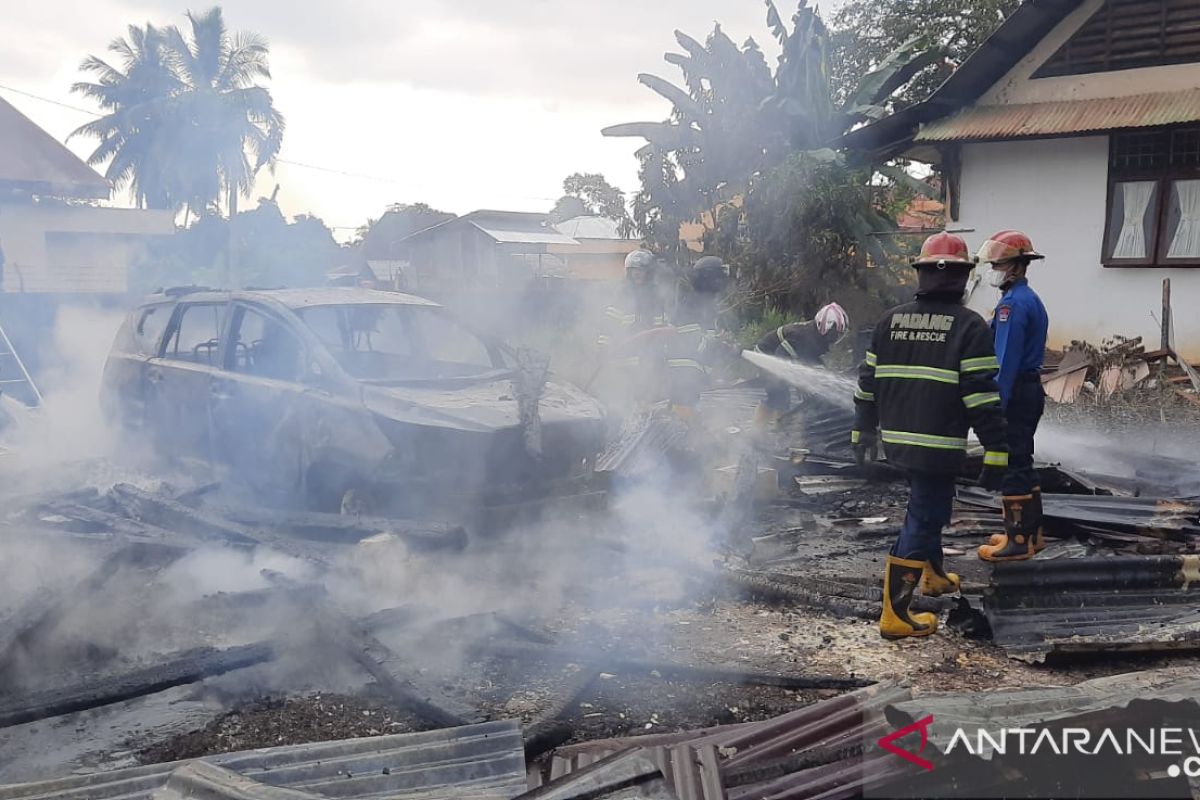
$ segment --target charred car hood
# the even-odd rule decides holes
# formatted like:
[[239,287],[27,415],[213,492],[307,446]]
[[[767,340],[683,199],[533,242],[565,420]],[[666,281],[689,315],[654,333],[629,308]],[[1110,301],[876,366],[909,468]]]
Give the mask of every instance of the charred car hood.
[[[363,401],[368,410],[384,418],[411,424],[483,432],[513,428],[520,424],[516,395],[511,380],[502,379],[449,384],[363,385]],[[539,406],[539,415],[544,424],[599,421],[604,417],[601,408],[596,400],[580,390],[567,384],[547,382]]]

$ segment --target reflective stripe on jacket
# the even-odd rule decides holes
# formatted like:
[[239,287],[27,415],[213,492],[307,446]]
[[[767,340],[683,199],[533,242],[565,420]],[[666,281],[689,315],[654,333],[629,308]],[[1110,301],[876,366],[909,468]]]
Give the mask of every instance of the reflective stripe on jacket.
[[980,316],[949,296],[926,296],[888,312],[875,328],[871,348],[860,368],[858,387],[854,396],[856,411],[855,432],[878,430],[889,462],[909,470],[939,473],[956,473],[963,467],[969,429],[973,428],[988,454],[989,463],[1006,462],[1005,426],[995,377],[1000,366],[992,349],[991,330]]

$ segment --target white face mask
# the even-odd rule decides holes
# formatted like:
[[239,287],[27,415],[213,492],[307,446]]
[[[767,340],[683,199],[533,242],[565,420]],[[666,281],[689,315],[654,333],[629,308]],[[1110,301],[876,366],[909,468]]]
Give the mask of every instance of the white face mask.
[[989,269],[987,279],[989,285],[996,288],[1002,288],[1005,283],[1009,280],[1009,271],[1006,269]]

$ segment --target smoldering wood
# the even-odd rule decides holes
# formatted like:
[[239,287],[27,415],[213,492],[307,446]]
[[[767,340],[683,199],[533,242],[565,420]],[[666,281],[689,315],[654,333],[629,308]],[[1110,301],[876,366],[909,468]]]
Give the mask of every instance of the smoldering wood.
[[555,701],[524,729],[526,759],[532,759],[569,740],[574,735],[574,727],[568,720],[574,708],[600,676],[600,669],[584,667],[563,685]]
[[[73,532],[94,534],[108,533],[121,540],[155,542],[180,546],[194,546],[197,542],[196,538],[179,533],[77,502],[60,501],[43,503],[29,514],[40,524],[50,525]],[[49,520],[50,515],[65,518],[62,522]]]
[[379,534],[393,534],[413,550],[423,552],[448,550],[459,551],[465,548],[468,541],[467,531],[462,526],[396,519],[313,512],[287,512],[260,508],[232,507],[210,509],[225,519],[252,528],[267,528],[300,537],[319,541],[352,544]]
[[38,638],[51,631],[76,608],[101,589],[123,567],[146,567],[161,568],[183,556],[187,552],[184,548],[159,544],[140,543],[127,545],[105,557],[82,581],[60,591],[39,590],[0,627],[0,685],[11,684],[6,678],[20,654],[28,649]]
[[192,508],[172,498],[143,490],[129,484],[117,484],[110,491],[110,497],[132,518],[141,522],[206,539],[211,542],[243,547],[265,546],[295,557],[321,564],[327,563],[327,554],[311,544],[279,535],[271,531],[242,524],[205,508]]
[[372,676],[380,687],[400,703],[430,723],[444,727],[455,727],[484,721],[484,717],[476,709],[445,693],[414,666],[399,656],[356,622],[334,610],[325,609],[318,616],[317,622],[324,635]]
[[159,661],[116,675],[106,676],[88,675],[80,677],[77,683],[67,686],[0,697],[0,727],[6,727],[70,713],[92,709],[142,696],[266,662],[273,656],[273,647],[262,642],[224,649],[199,648],[168,656]]

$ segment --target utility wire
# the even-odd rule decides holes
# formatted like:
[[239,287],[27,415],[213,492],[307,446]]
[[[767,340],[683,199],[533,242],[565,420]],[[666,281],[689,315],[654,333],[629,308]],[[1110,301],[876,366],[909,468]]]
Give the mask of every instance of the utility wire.
[[[276,163],[342,176],[396,185],[411,186],[411,182],[402,181],[398,179],[349,171],[281,158],[276,158]],[[0,83],[0,90],[9,91],[36,100],[97,118],[104,116],[97,112],[75,106],[6,85]],[[555,202],[558,198],[535,196],[518,196],[523,199]]]

